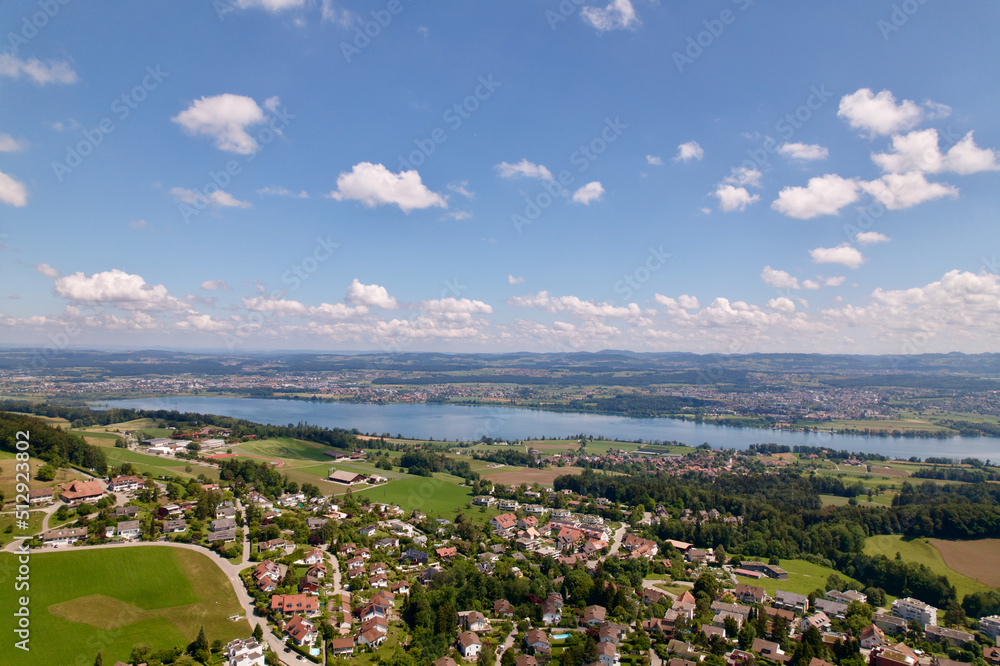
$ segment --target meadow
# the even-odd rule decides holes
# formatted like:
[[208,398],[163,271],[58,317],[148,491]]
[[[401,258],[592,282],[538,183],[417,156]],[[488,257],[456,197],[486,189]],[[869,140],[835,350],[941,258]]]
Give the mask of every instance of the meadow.
[[754,579],[749,577],[737,576],[739,582],[764,588],[769,596],[773,596],[777,590],[781,590],[806,595],[818,589],[828,590],[827,580],[830,575],[835,573],[843,579],[848,581],[855,589],[859,589],[860,584],[834,569],[814,564],[804,560],[793,559],[781,560],[779,566],[789,573],[788,580],[780,580],[769,578]]
[[399,505],[407,511],[418,510],[425,512],[428,516],[452,519],[472,499],[470,488],[457,485],[463,480],[449,475],[440,474],[433,477],[410,477],[392,482],[380,487],[354,492],[354,497],[368,497],[371,501],[376,502]]
[[[26,654],[15,648],[11,639],[0,644],[0,663],[35,664],[92,664],[99,650],[105,662],[127,661],[134,644],[145,643],[155,650],[176,646],[184,647],[195,639],[202,625],[210,642],[249,636],[250,628],[245,619],[235,622],[226,619],[240,611],[236,596],[228,579],[206,555],[185,549],[157,546],[67,551],[32,555],[30,563],[31,652]],[[12,636],[12,595],[4,595],[2,631]],[[0,580],[12,575],[17,556],[0,552]]]
[[[936,544],[941,543],[954,561],[963,553],[962,563],[966,570],[975,573],[990,573],[988,563],[995,563],[1000,555],[1000,539],[984,540],[986,546],[980,545],[976,556],[976,545],[959,547],[947,544],[977,544],[981,542],[946,542],[937,540],[917,539],[908,540],[898,535],[877,535],[867,538],[864,550],[865,554],[881,554],[893,560],[898,551],[904,560],[926,565],[937,574],[947,576],[952,585],[956,588],[958,600],[961,601],[965,595],[977,591],[988,591],[990,586],[949,566]],[[990,548],[994,553],[992,558],[989,553]],[[969,552],[970,547],[975,550]]]

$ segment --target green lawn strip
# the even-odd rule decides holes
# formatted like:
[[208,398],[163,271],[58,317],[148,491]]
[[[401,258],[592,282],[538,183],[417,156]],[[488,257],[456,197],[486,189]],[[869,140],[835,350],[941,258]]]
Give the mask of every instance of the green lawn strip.
[[868,555],[879,554],[884,555],[890,559],[894,559],[897,552],[901,554],[902,560],[926,565],[937,574],[947,576],[951,584],[955,586],[958,600],[961,601],[965,595],[978,591],[991,591],[990,587],[976,580],[958,572],[948,567],[940,553],[934,546],[925,539],[904,540],[900,535],[876,535],[866,539],[864,551]]

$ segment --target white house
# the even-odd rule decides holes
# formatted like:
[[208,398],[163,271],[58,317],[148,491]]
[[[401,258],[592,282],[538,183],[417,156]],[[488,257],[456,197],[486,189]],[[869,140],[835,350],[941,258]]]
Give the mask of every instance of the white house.
[[263,648],[252,638],[246,639],[237,639],[230,642],[226,647],[224,653],[226,660],[226,666],[265,666]]
[[458,647],[459,651],[462,655],[463,659],[468,660],[473,660],[477,659],[482,647],[482,644],[477,634],[470,631],[465,631],[458,638]]

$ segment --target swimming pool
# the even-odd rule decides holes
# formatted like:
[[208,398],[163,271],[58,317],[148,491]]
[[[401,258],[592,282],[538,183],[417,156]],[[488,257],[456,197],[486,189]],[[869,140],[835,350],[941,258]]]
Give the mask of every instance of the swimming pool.
[[552,638],[556,640],[564,640],[568,638],[573,634],[569,633],[564,633],[562,634],[554,634],[553,633]]

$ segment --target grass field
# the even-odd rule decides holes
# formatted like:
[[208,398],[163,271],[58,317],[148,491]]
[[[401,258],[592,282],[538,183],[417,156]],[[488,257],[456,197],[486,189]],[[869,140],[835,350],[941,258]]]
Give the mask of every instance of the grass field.
[[[86,479],[87,477],[83,474],[71,469],[61,468],[57,470],[55,478],[51,481],[43,482],[35,480],[34,476],[37,471],[45,462],[35,458],[30,458],[30,473],[29,486],[31,490],[50,487],[77,479]],[[5,502],[14,502],[16,493],[16,460],[13,453],[3,452],[9,454],[0,458],[0,491],[4,494]]]
[[471,488],[461,487],[451,480],[458,478],[441,475],[446,478],[409,477],[389,483],[383,486],[353,493],[357,497],[369,497],[372,501],[400,505],[405,511],[420,510],[432,517],[441,517],[452,519],[471,499]]
[[7,530],[14,527],[15,521],[15,513],[11,512],[0,514],[0,547],[5,546],[12,541],[15,535],[24,533],[33,534],[41,532],[42,524],[42,520],[44,515],[44,511],[29,511],[29,526],[27,531],[14,528],[9,534]]
[[232,447],[234,453],[243,452],[261,456],[288,459],[300,459],[316,461],[324,461],[333,462],[331,457],[324,455],[326,451],[336,450],[322,444],[289,438],[275,438],[263,440],[246,442]]
[[969,541],[947,541],[932,539],[931,543],[941,554],[944,561],[951,569],[991,587],[1000,588],[1000,569],[997,565],[1000,560],[1000,539],[988,539]]
[[[88,435],[84,438],[91,444],[103,447],[108,465],[120,465],[124,462],[129,462],[139,474],[150,472],[155,476],[168,475],[174,475],[184,478],[196,478],[202,474],[214,480],[219,478],[218,468],[195,464],[188,461],[146,454],[127,449],[115,448],[111,440]],[[189,466],[193,469],[189,474],[184,469]]]
[[583,468],[574,466],[566,466],[543,469],[538,469],[519,467],[504,467],[482,474],[483,478],[502,484],[511,485],[518,485],[522,483],[532,484],[536,483],[546,486],[551,486],[556,477],[563,475],[575,475],[583,473]]
[[[137,547],[116,549],[82,550],[32,555],[30,563],[31,653],[24,653],[14,648],[12,639],[0,643],[0,664],[61,664],[92,663],[99,650],[106,664],[127,660],[134,644],[147,643],[155,650],[173,646],[185,646],[195,638],[202,625],[210,642],[249,636],[250,628],[245,619],[234,623],[226,618],[240,611],[231,583],[207,556],[194,551],[165,547]],[[13,636],[13,595],[4,594],[0,631]],[[12,588],[16,556],[0,552],[0,579]]]
[[[956,588],[958,600],[961,601],[964,596],[973,592],[990,590],[989,586],[948,566],[940,551],[932,543],[925,539],[904,540],[900,535],[878,535],[870,537],[866,540],[864,551],[867,554],[881,554],[891,559],[899,552],[904,560],[926,565],[939,575],[946,575],[951,583]],[[988,540],[995,552],[991,559],[988,551],[980,551],[980,567],[986,567],[989,563],[995,566],[1000,550],[997,546],[1000,540]],[[948,551],[954,558],[961,549],[953,548]],[[963,542],[974,544],[978,542]]]
[[788,572],[789,576],[787,580],[779,580],[768,578],[755,579],[741,576],[736,576],[740,582],[764,588],[769,595],[773,596],[777,590],[781,590],[806,595],[817,589],[827,590],[827,579],[831,574],[836,573],[842,578],[850,582],[857,590],[860,584],[834,569],[813,564],[804,560],[789,559],[780,561],[780,566]]

